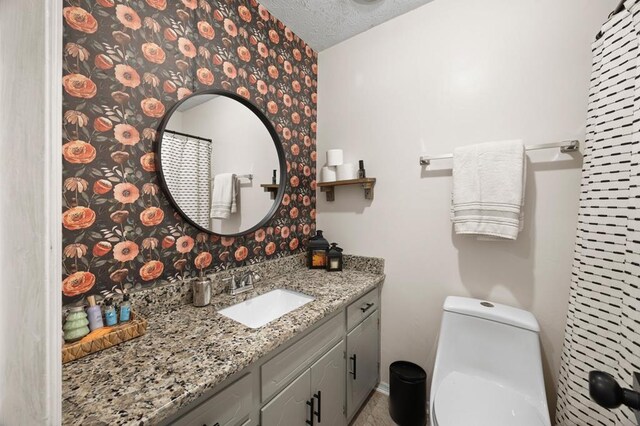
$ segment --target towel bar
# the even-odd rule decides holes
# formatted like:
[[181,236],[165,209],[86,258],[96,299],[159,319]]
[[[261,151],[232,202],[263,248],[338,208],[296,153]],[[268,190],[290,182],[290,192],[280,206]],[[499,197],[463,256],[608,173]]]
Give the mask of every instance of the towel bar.
[[[239,175],[236,175],[236,178],[239,179],[247,179],[251,181],[253,180],[253,174],[243,174]],[[214,181],[215,177],[213,177],[209,180]]]
[[[574,152],[579,150],[580,142],[577,140],[569,140],[565,141],[543,144],[533,145],[525,147],[526,151],[556,148],[560,148],[561,153],[565,153]],[[431,156],[421,156],[419,164],[423,166],[427,166],[430,165],[431,161],[434,160],[453,158],[453,154],[443,154],[445,155]]]

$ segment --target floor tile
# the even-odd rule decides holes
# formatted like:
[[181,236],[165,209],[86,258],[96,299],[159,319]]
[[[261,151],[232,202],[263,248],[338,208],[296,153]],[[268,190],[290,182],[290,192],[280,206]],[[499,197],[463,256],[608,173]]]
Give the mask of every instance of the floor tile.
[[364,406],[352,422],[350,426],[395,426],[395,424],[389,416],[388,405],[388,397],[380,392],[373,392]]

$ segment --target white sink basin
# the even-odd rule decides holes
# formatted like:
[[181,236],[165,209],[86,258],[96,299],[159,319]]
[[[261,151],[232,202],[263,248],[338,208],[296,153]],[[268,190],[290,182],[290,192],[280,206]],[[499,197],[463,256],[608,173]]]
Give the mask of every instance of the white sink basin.
[[314,300],[315,298],[304,294],[289,290],[281,289],[276,289],[269,292],[223,309],[217,312],[223,315],[245,325],[250,328],[254,329],[259,328],[272,321]]

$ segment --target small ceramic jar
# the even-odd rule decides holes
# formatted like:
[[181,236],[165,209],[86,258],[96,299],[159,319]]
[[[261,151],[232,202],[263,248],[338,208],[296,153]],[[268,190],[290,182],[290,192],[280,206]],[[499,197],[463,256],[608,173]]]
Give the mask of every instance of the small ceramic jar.
[[68,343],[79,340],[88,334],[90,331],[88,326],[89,322],[87,318],[87,315],[82,306],[71,308],[63,327],[63,333],[64,340]]

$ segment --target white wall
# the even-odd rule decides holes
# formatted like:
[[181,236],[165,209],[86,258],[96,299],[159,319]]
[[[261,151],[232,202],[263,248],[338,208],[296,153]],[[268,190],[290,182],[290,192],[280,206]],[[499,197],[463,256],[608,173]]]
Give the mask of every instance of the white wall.
[[382,356],[382,381],[388,381],[388,364],[404,358],[432,370],[444,298],[448,295],[470,296],[513,305],[532,311],[540,322],[547,390],[552,412],[555,408],[555,389],[564,332],[579,193],[580,159],[550,151],[532,153],[527,176],[525,229],[516,242],[478,242],[474,238],[453,235],[449,218],[452,162],[445,160],[425,169],[418,165],[419,155],[452,153],[453,147],[485,141],[521,138],[529,145],[584,137],[591,60],[590,43],[618,0],[483,0],[438,0],[319,53],[318,154],[321,165],[327,148],[344,148],[347,162],[364,158],[368,176],[378,178],[373,202],[365,202],[361,188],[337,188],[335,202],[328,203],[320,193],[318,199],[318,228],[350,253],[385,257],[387,278],[383,289]]
[[170,119],[166,127],[169,130],[181,132],[186,133],[186,131],[184,128],[184,112],[176,110],[172,114]]
[[0,8],[0,137],[0,425],[55,425],[60,423],[61,399],[61,329],[60,278],[61,240],[60,235],[61,117],[62,0],[1,0]]

